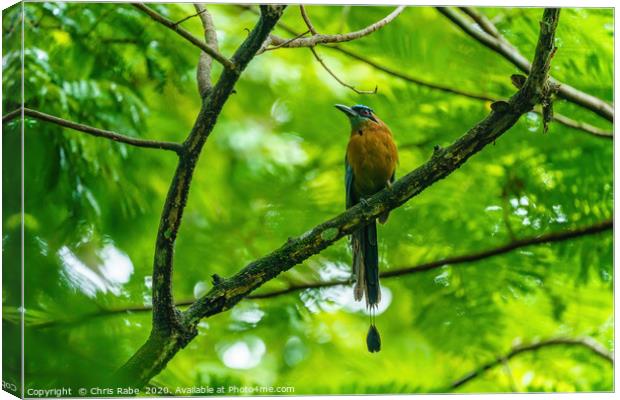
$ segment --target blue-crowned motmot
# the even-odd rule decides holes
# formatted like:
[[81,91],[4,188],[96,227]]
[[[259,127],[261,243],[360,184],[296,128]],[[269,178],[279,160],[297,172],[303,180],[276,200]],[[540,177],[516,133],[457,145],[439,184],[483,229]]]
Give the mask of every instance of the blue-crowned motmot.
[[[348,208],[364,200],[394,182],[396,166],[398,162],[398,153],[390,130],[387,125],[376,116],[371,108],[363,105],[357,105],[350,107],[338,104],[335,107],[344,113],[349,119],[351,127],[351,132],[345,159],[345,175],[346,207]],[[380,350],[381,344],[380,336],[375,325],[375,312],[380,299],[378,244],[376,222],[373,220],[353,233],[351,237],[351,241],[353,256],[353,274],[355,279],[354,296],[357,301],[365,297],[367,306],[370,310],[371,316],[371,323],[367,337],[367,344],[369,352],[376,352]],[[385,213],[378,218],[381,223],[385,223],[389,213]]]

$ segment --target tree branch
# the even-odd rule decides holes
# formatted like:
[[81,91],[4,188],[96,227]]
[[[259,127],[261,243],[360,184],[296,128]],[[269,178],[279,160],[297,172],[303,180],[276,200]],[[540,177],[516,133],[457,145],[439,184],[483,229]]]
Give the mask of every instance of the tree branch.
[[152,291],[153,313],[153,325],[150,336],[141,348],[118,370],[113,378],[113,383],[135,387],[143,387],[151,378],[159,373],[173,356],[197,335],[196,327],[185,324],[180,313],[175,307],[172,294],[173,255],[175,242],[187,200],[194,170],[203,147],[214,127],[225,102],[233,91],[235,84],[243,71],[259,49],[282,14],[285,6],[279,5],[262,5],[259,21],[232,57],[231,63],[236,68],[226,68],[208,97],[204,99],[195,123],[183,146],[178,165],[166,198],[158,229],[153,266],[153,287]]
[[[336,43],[345,42],[355,40],[368,35],[382,28],[391,22],[404,10],[406,6],[399,6],[390,14],[381,20],[360,30],[343,34],[337,34],[333,35],[325,34],[314,34],[307,38],[299,38],[288,43],[282,44],[287,40],[276,36],[271,35],[271,44],[278,46],[290,48],[309,47],[313,47],[319,44]],[[305,15],[305,10],[302,10],[302,15]],[[309,28],[312,31],[315,27]]]
[[[554,113],[553,120],[561,124],[574,129],[581,130],[594,136],[599,137],[604,139],[613,140],[614,134],[584,122],[577,121],[560,114]],[[537,111],[538,115],[542,113]]]
[[[203,51],[200,53],[197,71],[197,80],[199,93],[202,99],[208,96],[212,88],[211,79],[212,62],[213,58]],[[200,17],[204,32],[205,41],[209,46],[219,52],[216,32],[211,14],[207,10],[204,5],[197,3],[194,6],[197,12]]]
[[[207,9],[203,8],[200,10],[197,9],[197,12],[194,14],[192,14],[181,19],[174,23],[175,25],[179,25],[184,22],[190,19],[200,15],[202,13],[206,12],[206,10]],[[199,5],[200,4],[194,3],[194,5],[195,9],[197,5]]]
[[166,18],[142,3],[132,3],[133,6],[148,15],[152,19],[175,32],[195,46],[199,48],[221,64],[227,69],[234,69],[237,67],[234,62],[228,59],[220,53],[214,48],[201,41],[176,23]]
[[[420,273],[439,268],[447,265],[454,266],[462,264],[466,264],[501,255],[526,247],[567,241],[608,231],[613,228],[613,220],[610,219],[584,227],[549,233],[541,235],[512,241],[508,244],[477,252],[450,257],[406,267],[402,267],[380,273],[381,279],[404,276]],[[117,315],[130,315],[134,313],[147,312],[153,310],[150,305],[135,306],[105,309],[82,315],[69,319],[48,321],[32,326],[38,328],[46,328],[84,322],[89,319]],[[283,289],[247,295],[245,299],[252,299],[256,300],[273,298],[303,290],[330,287],[344,285],[351,285],[349,280],[333,280],[327,281],[313,282],[290,286]],[[190,306],[194,302],[193,298],[176,302],[176,307]]]
[[9,122],[14,119],[18,117],[21,117],[22,108],[20,107],[6,114],[2,117],[2,122],[3,124]]
[[[488,95],[471,92],[456,88],[452,86],[439,84],[421,79],[401,72],[378,63],[363,55],[334,44],[328,44],[323,47],[333,50],[364,63],[380,71],[408,82],[427,88],[476,100],[493,102],[500,100]],[[586,123],[576,121],[560,114],[554,113],[553,120],[568,127],[579,130],[597,137],[606,139],[613,140],[613,133],[601,129]],[[278,26],[289,34],[294,35],[294,38],[287,41],[284,39],[276,37],[276,41],[280,43],[279,45],[266,48],[274,37],[272,34],[269,40],[262,46],[267,50],[274,50],[295,39],[306,34],[298,34],[294,29],[279,21]],[[254,12],[256,11],[248,6],[239,5],[240,8]],[[536,113],[541,114],[541,110],[534,110]]]
[[505,362],[522,353],[536,351],[546,347],[565,346],[578,346],[586,348],[594,354],[608,362],[613,366],[614,362],[613,354],[591,338],[587,337],[583,338],[554,338],[540,341],[528,344],[520,345],[514,347],[508,352],[466,374],[459,379],[451,383],[447,388],[434,391],[439,392],[452,391],[464,385],[492,368]]
[[460,11],[461,10],[477,23],[482,30],[492,36],[500,40],[505,40],[495,25],[488,19],[472,7],[459,7]]
[[[530,72],[531,66],[528,60],[511,44],[501,36],[493,36],[489,33],[491,22],[481,15],[472,10],[468,10],[468,14],[473,15],[477,15],[475,21],[483,21],[481,26],[482,30],[478,30],[461,15],[451,8],[437,7],[437,10],[445,16],[456,25],[464,32],[485,46],[501,55],[526,74]],[[608,103],[596,97],[581,91],[569,85],[556,80],[550,77],[550,84],[560,85],[558,96],[592,111],[606,119],[613,122],[613,107]],[[496,35],[500,33],[495,29]]]
[[522,114],[529,111],[542,98],[551,56],[554,50],[553,41],[559,15],[559,9],[545,9],[541,30],[533,65],[532,72],[521,89],[500,107],[495,107],[491,114],[451,145],[444,149],[438,147],[429,161],[394,183],[390,189],[385,189],[368,199],[366,204],[356,205],[338,216],[289,241],[270,254],[251,263],[229,279],[222,279],[213,289],[183,312],[183,321],[188,326],[195,327],[201,319],[228,310],[254,290],[271,279],[327,247],[387,211],[400,206],[435,182],[446,177],[489,143],[493,142],[517,122]]
[[[176,153],[181,153],[182,145],[178,143],[170,142],[158,141],[139,139],[124,135],[114,132],[100,129],[67,120],[28,108],[23,108],[24,115],[43,121],[54,123],[60,126],[78,131],[97,137],[101,137],[118,142],[127,144],[138,147],[149,148],[174,151]],[[21,108],[4,115],[2,119],[3,124],[17,117],[21,117]]]
[[271,43],[270,39],[267,39],[257,54],[261,54],[266,51],[270,51],[275,50],[299,38],[303,37],[311,31],[307,30],[306,31],[296,35],[292,38],[285,41],[278,45],[270,47],[265,47],[267,46]]

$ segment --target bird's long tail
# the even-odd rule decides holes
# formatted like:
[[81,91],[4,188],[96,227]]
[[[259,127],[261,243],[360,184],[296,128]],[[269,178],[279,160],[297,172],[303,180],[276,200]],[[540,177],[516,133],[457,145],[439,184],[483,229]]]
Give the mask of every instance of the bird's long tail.
[[355,300],[360,301],[364,296],[366,299],[366,306],[372,309],[376,307],[380,300],[380,293],[378,263],[378,250],[376,222],[372,221],[367,225],[361,228],[352,235],[353,263],[353,269],[356,280],[354,291]]
[[375,311],[381,297],[379,281],[378,254],[378,247],[376,221],[373,221],[352,234],[353,270],[356,281],[354,289],[354,294],[355,300],[360,301],[364,296],[366,299],[366,305],[370,309],[371,319],[371,325],[368,333],[367,340],[368,350],[371,352],[376,352],[380,350],[380,336],[374,324]]

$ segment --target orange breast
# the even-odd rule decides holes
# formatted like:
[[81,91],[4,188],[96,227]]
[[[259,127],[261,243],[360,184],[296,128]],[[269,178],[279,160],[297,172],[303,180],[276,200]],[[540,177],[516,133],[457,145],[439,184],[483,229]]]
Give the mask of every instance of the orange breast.
[[347,149],[347,159],[352,168],[354,177],[354,189],[360,195],[365,196],[369,196],[384,188],[394,172],[398,161],[398,157],[397,150],[390,131],[383,123],[377,124],[369,122],[361,131],[352,132]]

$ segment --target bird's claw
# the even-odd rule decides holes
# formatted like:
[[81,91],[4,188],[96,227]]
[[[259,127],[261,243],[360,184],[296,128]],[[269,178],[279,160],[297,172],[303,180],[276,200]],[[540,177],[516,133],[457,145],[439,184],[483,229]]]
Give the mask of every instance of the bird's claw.
[[213,286],[217,286],[221,284],[223,280],[218,274],[212,274],[212,282]]
[[360,198],[360,203],[364,208],[368,208],[369,206],[369,204],[367,200],[363,198],[361,200]]

